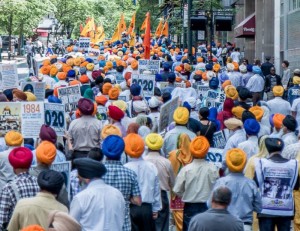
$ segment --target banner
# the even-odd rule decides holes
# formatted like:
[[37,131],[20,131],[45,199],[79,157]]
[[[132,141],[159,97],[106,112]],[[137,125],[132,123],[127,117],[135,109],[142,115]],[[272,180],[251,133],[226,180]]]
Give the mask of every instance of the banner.
[[154,95],[155,81],[155,75],[147,75],[141,74],[139,75],[132,75],[132,83],[130,84],[137,84],[141,86],[143,94],[146,97],[151,97]]
[[46,83],[44,82],[22,82],[21,85],[21,90],[25,92],[25,91],[29,91],[35,95],[37,99],[37,101],[44,101],[45,97],[45,93]]
[[215,148],[224,149],[226,144],[226,139],[224,134],[223,131],[217,131],[219,132],[215,132],[213,136],[213,142],[214,146],[213,147]]
[[84,50],[88,50],[90,46],[90,37],[80,37],[79,40],[79,48]]
[[76,111],[78,102],[81,97],[80,87],[79,85],[75,85],[75,86],[64,87],[62,88],[58,88],[58,97],[62,102],[65,106],[65,112],[67,112]]
[[159,74],[160,72],[160,61],[158,60],[143,60],[139,59],[138,62],[139,62],[138,66],[138,70],[139,74],[143,74],[145,70],[146,71],[150,71],[152,75]]
[[178,106],[179,104],[179,97],[175,97],[177,98],[172,99],[166,103],[161,106],[160,111],[160,117],[159,128],[159,132],[161,132],[166,128],[167,128],[170,123],[173,122],[173,116],[174,112]]
[[21,121],[22,123],[21,128],[21,132],[24,137],[29,138],[35,138],[39,137],[40,129],[44,122],[44,103],[42,102],[22,102],[21,113]]
[[210,148],[207,154],[205,159],[206,161],[214,163],[218,168],[221,168],[222,166],[223,159],[222,152],[223,154],[223,149],[215,148]]
[[1,64],[0,67],[0,88],[4,90],[7,89],[18,88],[19,84],[18,83],[18,75],[16,62],[12,64]]
[[1,102],[0,105],[0,125],[1,123],[0,130],[0,137],[4,137],[7,132],[11,130],[16,130],[21,132],[21,103],[15,102]]
[[58,137],[59,136],[64,136],[64,132],[66,128],[65,110],[65,106],[63,104],[49,103],[45,103],[44,106],[45,124],[48,125],[54,129]]
[[203,99],[207,97],[207,93],[209,90],[210,89],[209,86],[200,85],[196,86],[198,87],[198,92],[199,98],[202,102],[203,100]]
[[92,48],[88,48],[88,53],[90,54],[91,53],[98,58],[98,57],[100,54],[100,50],[98,49]]

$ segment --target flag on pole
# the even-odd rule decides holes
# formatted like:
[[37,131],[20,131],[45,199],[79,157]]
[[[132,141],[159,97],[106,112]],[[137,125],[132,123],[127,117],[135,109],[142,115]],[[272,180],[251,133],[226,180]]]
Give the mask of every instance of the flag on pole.
[[163,25],[162,20],[160,20],[159,25],[157,27],[155,34],[156,37],[160,37],[162,33],[163,29]]
[[122,32],[126,31],[126,23],[124,18],[124,14],[122,12],[120,19],[119,24],[118,28],[119,26],[119,30],[120,38],[122,33]]
[[145,34],[143,43],[145,51],[144,54],[144,58],[146,59],[150,59],[150,46],[151,34],[150,29],[151,31],[150,24],[150,12],[148,12],[146,16],[146,23]]
[[136,13],[134,13],[132,17],[131,22],[128,29],[128,34],[130,35],[134,32],[135,26]]
[[145,30],[146,28],[146,23],[147,17],[146,17],[140,29],[141,30]]
[[169,36],[169,32],[168,21],[166,20],[163,27],[161,34],[161,35],[165,35],[163,36],[167,37]]
[[119,26],[117,26],[115,30],[113,36],[112,34],[111,42],[114,42],[119,40]]
[[135,32],[132,32],[131,36],[130,34],[129,46],[131,47],[135,46],[136,38],[135,40],[136,36]]
[[83,37],[87,35],[87,33],[93,31],[95,27],[94,18],[90,19],[83,29],[81,33],[81,37],[82,35]]

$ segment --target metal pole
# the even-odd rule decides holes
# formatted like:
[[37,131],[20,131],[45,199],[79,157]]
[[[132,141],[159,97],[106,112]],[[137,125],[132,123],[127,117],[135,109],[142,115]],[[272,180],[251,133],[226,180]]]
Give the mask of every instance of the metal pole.
[[191,14],[192,4],[192,0],[188,0],[188,20],[187,37],[188,53],[188,57],[191,63],[192,63],[193,59],[192,61],[192,38],[191,21]]

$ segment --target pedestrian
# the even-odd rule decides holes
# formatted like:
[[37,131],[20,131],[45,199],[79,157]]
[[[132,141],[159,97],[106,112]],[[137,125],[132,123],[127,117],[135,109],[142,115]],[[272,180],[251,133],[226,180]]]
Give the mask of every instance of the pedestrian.
[[297,122],[293,116],[289,115],[287,115],[283,120],[282,122],[283,126],[283,132],[282,139],[284,143],[285,146],[287,146],[294,143],[298,142],[298,139],[295,133],[295,132],[297,128]]
[[298,142],[287,145],[285,145],[284,150],[283,148],[282,154],[281,154],[283,158],[290,159],[296,159],[300,149],[300,133],[298,133]]
[[240,48],[236,47],[238,48],[235,48],[233,52],[231,53],[230,57],[232,58],[233,62],[240,63],[240,56],[241,56],[240,52]]
[[206,137],[210,144],[210,146],[213,146],[213,136],[216,131],[217,131],[217,127],[216,123],[211,121],[208,119],[210,110],[209,109],[208,107],[201,107],[199,111],[199,115],[201,126],[200,134]]
[[108,106],[108,109],[109,123],[112,124],[120,129],[123,138],[124,137],[126,136],[126,132],[125,127],[121,124],[121,120],[124,118],[125,114],[119,107],[113,105],[109,105],[111,106]]
[[270,71],[273,66],[274,68],[274,66],[270,61],[271,57],[269,56],[265,56],[265,58],[266,62],[262,63],[261,68],[261,70],[264,77],[265,75],[265,77],[270,74]]
[[255,106],[261,99],[261,94],[263,91],[265,83],[265,81],[261,74],[262,73],[260,67],[256,66],[253,66],[252,71],[254,74],[249,80],[246,86],[247,89],[252,93],[252,97],[253,105]]
[[203,136],[198,136],[191,141],[190,148],[191,153],[195,159],[191,163],[183,167],[179,173],[176,178],[175,184],[173,189],[174,193],[181,197],[184,203],[183,222],[183,231],[189,230],[188,229],[191,218],[195,215],[199,213],[205,212],[207,209],[207,205],[206,203],[211,193],[214,184],[219,177],[219,173],[217,167],[213,164],[206,161],[205,158],[208,152],[210,146],[208,140]]
[[[284,88],[281,86],[276,86],[274,87],[273,88],[273,94],[275,98],[272,99],[267,102],[267,106],[268,106],[270,110],[270,114],[274,114],[279,113],[285,115],[290,115],[291,113],[291,107],[290,103],[282,98],[284,93]],[[279,105],[281,106],[278,106]]]
[[287,91],[287,99],[291,106],[292,105],[293,105],[294,100],[298,99],[300,96],[300,77],[296,76],[295,75],[292,79],[293,85],[293,87],[290,87]]
[[285,59],[282,63],[282,65],[281,65],[283,69],[282,80],[282,84],[285,90],[288,90],[288,86],[290,81],[291,75],[289,67],[288,69],[289,65],[289,62],[286,60]]
[[271,131],[270,126],[263,124],[262,121],[263,117],[265,112],[263,108],[259,106],[254,106],[250,108],[249,111],[254,115],[260,126],[260,130],[258,134],[258,137],[260,137],[264,135],[270,135]]
[[270,70],[270,74],[265,77],[265,91],[267,94],[267,99],[268,101],[274,98],[275,97],[273,93],[273,88],[276,86],[282,86],[281,79],[282,78],[278,75],[276,73],[275,67],[271,67]]
[[244,226],[242,221],[229,213],[227,209],[231,202],[232,198],[232,193],[229,188],[224,186],[218,188],[213,191],[211,202],[212,206],[208,211],[201,213],[193,217],[190,223],[188,231],[217,231],[221,230],[232,231],[244,231]]

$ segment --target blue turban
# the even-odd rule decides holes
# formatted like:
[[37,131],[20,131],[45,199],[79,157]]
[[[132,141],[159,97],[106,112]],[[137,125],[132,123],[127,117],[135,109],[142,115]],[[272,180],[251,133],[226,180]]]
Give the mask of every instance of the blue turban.
[[79,71],[81,75],[86,74],[87,70],[86,67],[80,67],[80,70]]
[[109,136],[105,138],[102,144],[102,151],[104,155],[108,158],[115,160],[120,160],[120,158],[124,150],[125,146],[124,140],[119,136],[115,135],[109,135]]
[[58,103],[58,104],[62,103],[60,99],[55,96],[51,95],[49,96],[48,97],[48,102],[51,103]]
[[211,64],[206,64],[205,68],[206,68],[207,71],[212,71],[213,69],[213,65]]
[[274,123],[273,120],[274,114],[271,114],[269,117],[269,122],[272,128],[274,127]]
[[167,71],[171,68],[169,63],[167,62],[166,61],[163,65],[163,69]]
[[64,63],[66,63],[67,58],[66,60],[66,58],[61,58],[60,61]]
[[183,104],[183,107],[187,108],[189,112],[191,111],[191,107],[189,103],[185,101]]
[[222,84],[227,80],[229,80],[229,77],[226,72],[222,72],[219,76],[219,78]]
[[247,70],[248,72],[252,72],[253,65],[252,64],[248,64],[247,66]]
[[257,66],[253,66],[252,68],[252,72],[255,74],[261,74],[261,68]]
[[67,77],[75,78],[76,74],[75,70],[71,69],[73,70],[69,70],[67,73]]
[[155,74],[155,81],[158,82],[159,82],[163,81],[161,74],[157,74],[159,73]]
[[217,77],[213,77],[209,82],[209,86],[210,88],[215,90],[216,89],[219,87],[219,81]]
[[141,92],[141,86],[137,84],[132,84],[130,87],[130,92],[132,96],[139,96]]
[[174,82],[176,78],[176,76],[174,72],[170,72],[168,76],[168,80],[172,82]]
[[217,127],[217,131],[219,131],[221,127],[221,124],[219,120],[217,120],[217,118],[218,112],[216,107],[213,107],[209,109],[209,113],[208,120],[215,123]]
[[105,67],[106,63],[106,61],[105,60],[101,60],[99,63],[99,67],[103,67],[101,68]]
[[94,63],[93,59],[89,58],[86,58],[85,62],[86,61],[90,63]]
[[182,57],[182,55],[177,55],[176,57],[176,61],[181,61]]
[[257,135],[259,133],[260,129],[260,124],[255,120],[257,119],[248,119],[246,120],[245,120],[244,124],[244,128],[247,135]]
[[31,150],[32,151],[35,149],[32,145],[28,144],[24,144],[24,148],[25,147]]

